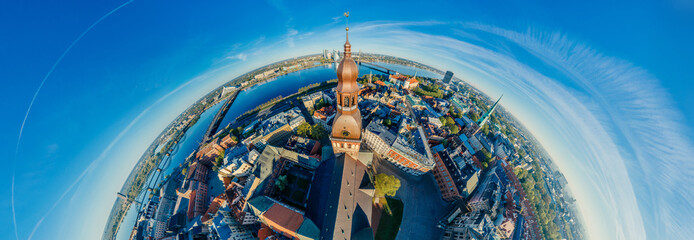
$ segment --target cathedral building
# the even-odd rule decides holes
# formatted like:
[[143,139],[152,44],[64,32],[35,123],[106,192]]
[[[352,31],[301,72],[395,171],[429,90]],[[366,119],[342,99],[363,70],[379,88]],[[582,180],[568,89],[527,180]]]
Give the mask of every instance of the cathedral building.
[[344,153],[357,160],[361,144],[362,120],[358,107],[358,97],[359,87],[357,83],[358,73],[358,68],[351,56],[351,46],[347,37],[344,47],[344,56],[337,69],[338,84],[335,89],[336,93],[337,111],[333,124],[330,139],[335,153]]
[[360,151],[362,139],[362,119],[357,105],[359,88],[356,81],[358,74],[358,68],[351,55],[351,45],[347,37],[344,47],[344,56],[337,69],[338,83],[336,90],[336,104],[337,112],[334,120],[330,137],[334,153],[334,169],[332,177],[330,190],[326,197],[328,203],[324,214],[326,221],[321,224],[321,239],[374,239],[375,231],[372,227],[372,217],[377,208],[373,207],[373,200],[375,189],[368,172],[368,168],[373,157],[371,152]]

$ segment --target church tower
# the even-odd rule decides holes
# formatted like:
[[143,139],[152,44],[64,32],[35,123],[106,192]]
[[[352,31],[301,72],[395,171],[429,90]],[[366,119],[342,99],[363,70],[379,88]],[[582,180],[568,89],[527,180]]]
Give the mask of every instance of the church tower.
[[344,55],[337,69],[338,84],[335,89],[337,102],[337,111],[335,119],[333,123],[330,139],[335,153],[345,153],[355,159],[359,158],[358,157],[361,141],[362,122],[361,115],[358,108],[358,94],[359,88],[356,81],[358,77],[358,68],[351,56],[351,45],[348,39],[348,33],[349,29],[347,26],[346,31],[346,41],[344,45]]

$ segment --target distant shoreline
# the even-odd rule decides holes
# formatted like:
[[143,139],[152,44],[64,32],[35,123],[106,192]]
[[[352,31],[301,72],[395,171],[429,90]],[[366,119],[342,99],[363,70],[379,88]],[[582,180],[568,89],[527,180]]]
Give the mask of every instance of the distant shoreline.
[[[225,83],[206,94],[179,115],[162,132],[143,154],[129,175],[120,192],[129,197],[127,201],[122,198],[116,198],[101,239],[108,240],[115,239],[116,235],[125,216],[132,204],[133,199],[141,193],[142,187],[139,180],[143,178],[148,178],[152,171],[151,166],[158,166],[162,159],[162,152],[167,152],[175,144],[180,144],[179,140],[186,132],[192,126],[196,123],[202,113],[233,95],[229,93],[225,96],[220,96],[224,88],[237,86],[236,93],[274,80],[278,77],[295,72],[334,63],[333,61],[327,61],[318,54],[313,54],[287,59],[263,66],[241,75]],[[445,72],[424,64],[402,58],[387,55],[363,53],[356,59],[368,62],[396,64],[420,69],[443,75]],[[304,62],[320,62],[320,64],[290,68]],[[467,85],[477,92],[489,100],[488,96],[474,87]],[[163,144],[167,144],[158,153],[154,152]],[[258,78],[259,75],[266,74],[271,71],[275,71],[268,75]],[[528,133],[523,125],[522,132]],[[454,77],[458,81],[464,83],[460,78]],[[540,151],[544,152],[544,148],[540,147]],[[515,123],[519,121],[514,118]]]

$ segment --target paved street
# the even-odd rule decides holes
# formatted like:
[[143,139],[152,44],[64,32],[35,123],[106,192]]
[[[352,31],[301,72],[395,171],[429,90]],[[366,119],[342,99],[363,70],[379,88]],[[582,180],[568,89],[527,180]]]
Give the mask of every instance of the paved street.
[[442,233],[441,229],[436,228],[436,224],[450,208],[448,203],[442,200],[441,195],[432,174],[428,173],[421,176],[415,177],[403,172],[388,161],[383,160],[376,164],[376,173],[383,173],[396,176],[401,182],[401,186],[395,197],[403,201],[404,205],[403,217],[399,232],[396,239],[440,239]]

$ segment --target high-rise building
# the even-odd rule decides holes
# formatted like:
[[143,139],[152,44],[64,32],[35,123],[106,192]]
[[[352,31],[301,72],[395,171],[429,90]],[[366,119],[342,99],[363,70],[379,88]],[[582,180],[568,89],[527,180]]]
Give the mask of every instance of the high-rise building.
[[445,83],[449,83],[451,80],[453,76],[453,73],[451,71],[447,71],[444,76],[444,77],[442,81]]
[[357,160],[361,142],[361,136],[362,124],[361,115],[358,108],[358,95],[359,87],[356,81],[358,77],[358,68],[351,56],[351,45],[349,42],[347,33],[346,42],[344,45],[344,57],[337,68],[338,84],[335,89],[337,102],[337,111],[335,119],[333,123],[332,131],[330,138],[335,153],[345,153]]

